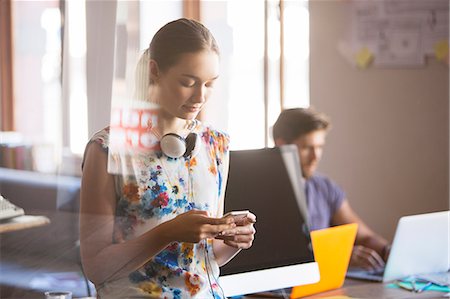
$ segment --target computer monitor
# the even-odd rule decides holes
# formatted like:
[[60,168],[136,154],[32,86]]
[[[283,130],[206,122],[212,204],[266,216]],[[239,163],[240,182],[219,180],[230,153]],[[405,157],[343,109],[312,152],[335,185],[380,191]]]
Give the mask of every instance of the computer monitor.
[[302,186],[297,147],[292,145],[279,148],[269,148],[253,150],[235,151],[230,151],[230,168],[225,198],[225,211],[238,210],[249,210],[257,216],[255,239],[251,248],[242,251],[228,263],[222,267],[219,282],[226,296],[233,296],[265,291],[319,282],[319,273],[318,266],[314,259],[309,231],[306,218],[307,213],[304,192]]

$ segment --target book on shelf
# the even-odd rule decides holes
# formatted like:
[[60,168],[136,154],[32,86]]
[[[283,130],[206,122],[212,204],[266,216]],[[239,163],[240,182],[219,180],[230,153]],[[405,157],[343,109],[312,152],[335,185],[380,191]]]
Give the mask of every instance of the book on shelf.
[[25,170],[33,170],[33,147],[30,143],[24,142],[19,133],[15,132],[0,132],[0,167],[16,169]]

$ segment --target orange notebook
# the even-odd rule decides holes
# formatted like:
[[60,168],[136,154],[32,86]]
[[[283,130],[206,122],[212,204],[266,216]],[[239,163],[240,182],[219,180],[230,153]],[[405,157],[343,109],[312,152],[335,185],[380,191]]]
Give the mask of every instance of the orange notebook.
[[346,273],[350,259],[358,227],[356,223],[337,226],[311,232],[311,237],[315,259],[318,264],[320,273],[320,280],[318,283],[293,287],[290,297],[292,299],[314,294],[321,292],[338,288],[342,286],[344,282]]

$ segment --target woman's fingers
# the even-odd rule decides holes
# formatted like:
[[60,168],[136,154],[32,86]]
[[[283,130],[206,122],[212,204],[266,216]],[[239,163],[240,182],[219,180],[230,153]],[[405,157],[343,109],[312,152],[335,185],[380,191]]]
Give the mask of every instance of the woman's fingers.
[[196,243],[207,238],[213,238],[222,232],[231,230],[236,226],[233,219],[223,218],[217,218],[209,217],[208,211],[192,210],[179,215],[170,221],[168,232],[173,235],[173,240],[183,242],[187,242]]
[[[235,223],[240,226],[242,226],[247,225],[252,223],[256,223],[256,216],[252,213],[250,212],[249,211],[245,217],[236,219],[234,218]],[[229,216],[225,218],[233,218],[233,216]]]
[[[235,227],[221,231],[221,233],[214,238],[221,239],[227,245],[236,248],[243,249],[247,249],[251,247],[254,239],[254,235],[256,231],[254,227],[254,223],[256,222],[256,217],[253,213],[249,212],[246,217],[240,220],[235,223]],[[227,217],[224,219],[231,218],[233,217]]]
[[251,247],[254,239],[254,235],[256,231],[252,224],[244,226],[238,226],[235,228],[224,232],[215,238],[223,240],[226,245],[236,248],[243,249],[247,249]]
[[240,235],[247,235],[254,234],[256,231],[253,225],[249,225],[245,226],[236,226],[236,227],[231,229],[225,230],[221,233],[221,236],[227,237],[231,236]]
[[252,214],[254,213],[249,212],[247,215],[247,222],[252,223],[256,223],[256,215]]
[[226,231],[230,231],[236,227],[236,224],[234,223],[234,219],[230,217],[222,218],[218,218],[204,217],[206,218],[202,219],[202,224],[201,228],[207,235],[208,233],[208,237],[214,237]]
[[226,244],[229,246],[230,246],[241,249],[247,249],[251,247],[254,239],[254,236],[252,235],[234,235],[236,236],[231,236],[230,235],[231,239],[225,239],[224,242]]
[[208,238],[209,237],[215,237],[219,235],[221,235],[225,232],[231,231],[235,228],[235,224],[234,223],[230,223],[228,224],[223,224],[217,225],[205,224],[203,227],[205,233],[209,234]]
[[216,239],[220,239],[226,241],[231,241],[239,243],[244,243],[249,242],[254,240],[254,235],[252,234],[242,234],[240,235],[220,235],[216,237]]
[[254,238],[255,231],[253,224],[256,220],[256,216],[250,212],[242,223],[235,223],[235,219],[232,217],[223,217],[219,218],[209,217],[208,211],[192,210],[176,217],[175,223],[178,223],[176,230],[179,234],[178,241],[197,242],[203,239],[210,238],[217,238],[228,242],[228,245],[239,248],[247,248],[251,246]]

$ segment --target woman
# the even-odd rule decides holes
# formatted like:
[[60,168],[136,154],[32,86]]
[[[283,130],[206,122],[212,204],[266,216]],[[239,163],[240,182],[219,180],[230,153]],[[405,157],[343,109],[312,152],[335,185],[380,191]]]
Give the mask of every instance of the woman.
[[109,130],[105,129],[95,134],[86,148],[84,160],[81,197],[80,233],[82,262],[87,276],[95,284],[99,298],[220,298],[224,296],[218,283],[219,266],[224,264],[242,249],[251,247],[255,231],[252,223],[257,219],[250,213],[245,221],[237,223],[230,217],[223,217],[223,200],[228,168],[228,136],[194,120],[208,99],[219,74],[219,49],[209,30],[194,20],[180,19],[164,25],[155,35],[147,51],[149,55],[150,99],[159,105],[157,125],[148,128],[156,137],[174,134],[182,136],[194,135],[191,151],[180,157],[171,158],[159,150],[142,154],[132,158],[142,167],[136,175],[112,175],[107,172]]

